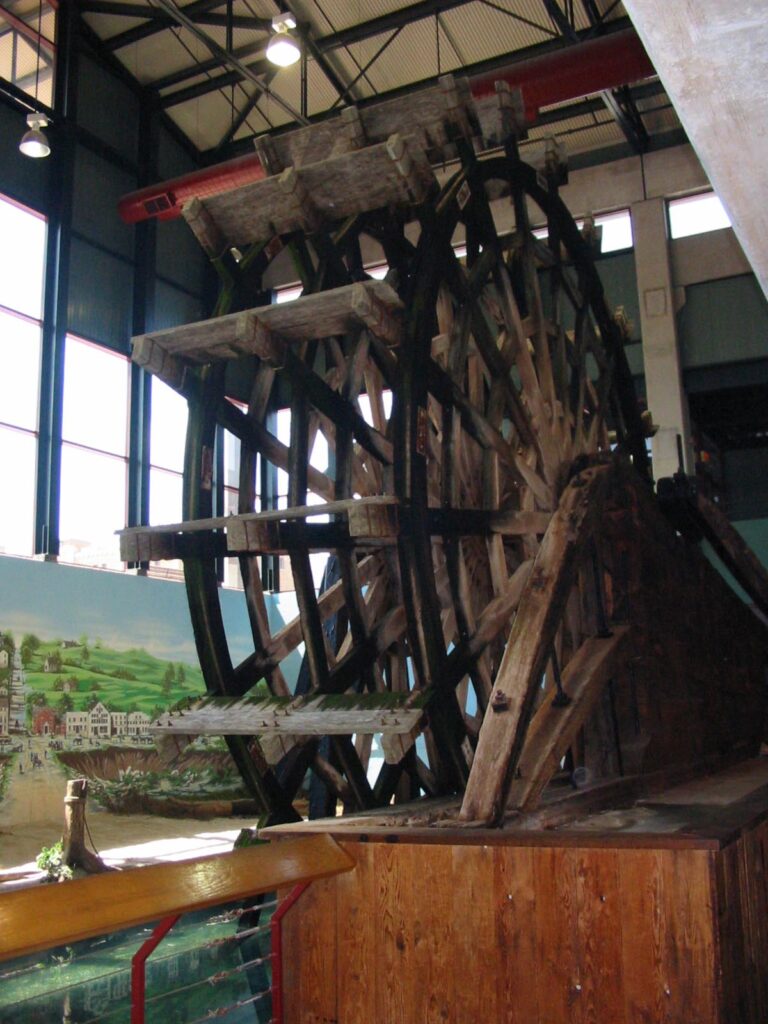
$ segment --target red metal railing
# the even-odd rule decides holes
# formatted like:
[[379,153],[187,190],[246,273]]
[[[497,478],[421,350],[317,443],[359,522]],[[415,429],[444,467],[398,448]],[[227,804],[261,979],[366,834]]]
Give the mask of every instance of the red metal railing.
[[[273,914],[269,925],[271,936],[271,950],[267,957],[251,961],[230,970],[221,972],[211,978],[197,980],[193,985],[208,982],[216,983],[251,965],[269,960],[272,967],[271,985],[248,1000],[241,1000],[229,1006],[207,1007],[205,1019],[226,1015],[234,1009],[272,994],[271,1024],[284,1024],[285,1014],[285,1002],[282,933],[282,921],[311,883],[305,882],[295,886],[279,904]],[[155,927],[150,936],[140,947],[131,960],[131,1007],[130,1024],[145,1024],[147,1004],[146,979],[146,968],[148,959],[180,919],[182,915],[171,915],[161,920]],[[245,938],[261,930],[257,928],[240,932],[238,938]],[[158,998],[169,999],[175,993],[166,991]]]

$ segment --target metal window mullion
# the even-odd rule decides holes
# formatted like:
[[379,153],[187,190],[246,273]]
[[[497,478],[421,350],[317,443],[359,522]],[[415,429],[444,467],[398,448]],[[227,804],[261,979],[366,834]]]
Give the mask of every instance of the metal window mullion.
[[59,523],[61,476],[61,436],[63,405],[64,355],[67,324],[75,150],[73,127],[76,120],[77,60],[77,25],[79,14],[74,3],[61,6],[57,19],[57,59],[54,87],[54,106],[60,126],[50,159],[48,216],[41,362],[35,526],[35,553],[56,556],[59,551]]

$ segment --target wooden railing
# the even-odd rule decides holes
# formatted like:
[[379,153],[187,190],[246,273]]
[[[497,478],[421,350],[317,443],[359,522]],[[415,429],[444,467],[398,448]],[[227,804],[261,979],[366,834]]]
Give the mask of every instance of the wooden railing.
[[291,890],[271,919],[272,951],[265,958],[272,966],[272,985],[254,999],[272,995],[273,1021],[282,1021],[282,965],[280,961],[280,932],[282,917],[311,882],[352,869],[354,860],[327,834],[263,844],[205,858],[99,875],[55,885],[39,885],[0,896],[0,960],[8,960],[106,935],[149,922],[159,921],[151,936],[133,955],[131,978],[131,1024],[143,1024],[145,1009],[145,966],[148,957],[183,914],[256,898],[283,888]]

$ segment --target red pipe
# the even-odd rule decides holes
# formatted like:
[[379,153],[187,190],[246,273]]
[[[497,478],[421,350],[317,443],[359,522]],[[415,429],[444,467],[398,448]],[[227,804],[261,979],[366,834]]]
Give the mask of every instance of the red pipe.
[[[527,120],[532,123],[541,107],[578,98],[639,80],[656,73],[634,29],[630,28],[513,64],[507,69],[492,72],[470,79],[471,94],[478,99],[493,92],[497,81],[502,80],[522,90]],[[195,197],[202,198],[257,181],[266,176],[258,157],[255,153],[128,194],[119,201],[118,210],[125,223],[136,223],[150,218],[171,219],[180,215],[182,204]]]
[[295,886],[273,914],[271,921],[272,992],[272,1016],[270,1024],[284,1024],[284,986],[282,932],[282,920],[306,890],[311,883],[305,882]]
[[146,985],[145,968],[147,959],[150,955],[176,923],[181,915],[174,915],[162,919],[152,932],[150,938],[146,940],[132,958],[131,975],[131,1011],[130,1024],[145,1024],[145,995]]
[[617,33],[599,37],[514,64],[501,72],[492,72],[470,79],[473,98],[477,99],[495,92],[495,82],[501,79],[514,88],[520,88],[523,94],[527,121],[533,123],[540,108],[618,87],[654,75],[655,71],[636,32],[630,28]]

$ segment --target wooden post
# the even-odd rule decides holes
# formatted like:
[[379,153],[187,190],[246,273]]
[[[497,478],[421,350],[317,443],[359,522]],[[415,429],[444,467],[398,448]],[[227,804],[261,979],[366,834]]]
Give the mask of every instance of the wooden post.
[[88,873],[98,873],[115,870],[104,863],[100,857],[87,849],[85,843],[85,815],[88,783],[86,779],[68,780],[65,799],[65,819],[62,840],[62,862],[72,869],[78,868]]

